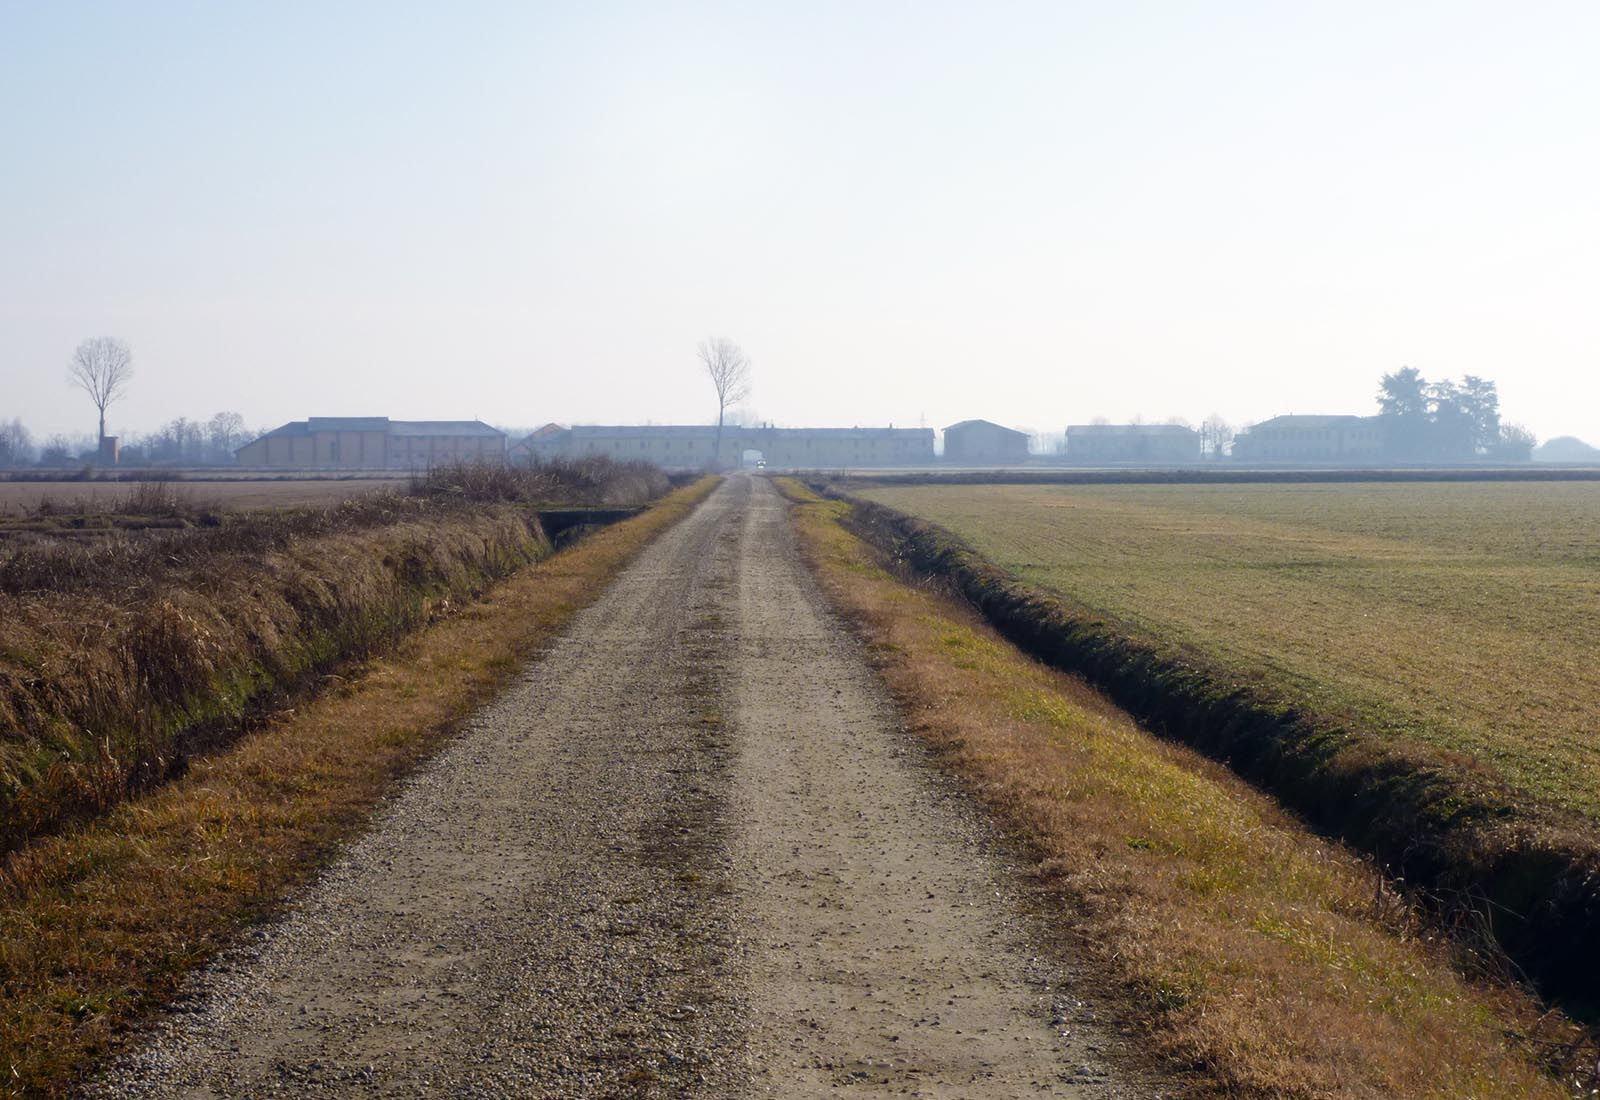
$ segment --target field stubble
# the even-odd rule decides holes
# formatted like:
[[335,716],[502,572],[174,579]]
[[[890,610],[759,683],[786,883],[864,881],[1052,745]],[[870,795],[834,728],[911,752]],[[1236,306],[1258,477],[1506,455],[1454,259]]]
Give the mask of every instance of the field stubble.
[[1289,688],[1313,710],[1347,718],[1398,740],[1419,742],[1490,770],[1524,797],[1600,820],[1600,662],[1600,484],[1473,484],[1059,487],[975,486],[871,490],[861,495],[942,525],[1018,578],[1065,594],[1076,603],[1219,661],[1239,676]]
[[[256,479],[224,480],[86,481],[0,481],[0,520],[9,526],[30,515],[36,516],[42,511],[50,517],[102,514],[119,510],[130,495],[143,485],[161,485],[202,507],[233,510],[334,505],[369,493],[400,491],[408,485],[405,477],[384,478]],[[56,526],[66,527],[64,520]]]
[[1407,486],[1040,488],[970,486],[877,491],[858,508],[874,537],[954,582],[1019,644],[1062,667],[1082,672],[1141,718],[1223,760],[1325,829],[1376,855],[1479,944],[1491,966],[1500,947],[1544,990],[1587,1012],[1595,1003],[1600,950],[1600,829],[1596,828],[1597,747],[1585,735],[1600,706],[1594,672],[1582,659],[1597,633],[1582,611],[1593,602],[1597,492],[1594,486]]
[[1570,1073],[1585,1049],[1576,1029],[1513,988],[1464,979],[1453,971],[1448,948],[1368,864],[1347,850],[1310,834],[1267,797],[1189,749],[1152,737],[1079,680],[1030,661],[939,585],[906,584],[886,557],[852,535],[849,505],[818,500],[790,483],[805,544],[832,600],[856,625],[912,724],[984,803],[1038,855],[1040,877],[1061,901],[1061,928],[1129,989],[1152,1045],[1176,1062],[1203,1070],[1203,1094],[1234,1097],[1396,1097],[1555,1098],[1583,1088]]

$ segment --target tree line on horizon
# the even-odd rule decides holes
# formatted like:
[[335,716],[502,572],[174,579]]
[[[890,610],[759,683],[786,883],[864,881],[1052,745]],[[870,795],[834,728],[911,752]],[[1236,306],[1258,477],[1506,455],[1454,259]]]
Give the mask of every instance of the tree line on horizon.
[[[266,430],[246,429],[244,418],[238,412],[224,411],[203,420],[180,416],[148,433],[131,433],[120,437],[120,466],[210,466],[234,463],[234,449]],[[55,433],[39,441],[18,417],[0,423],[0,467],[13,466],[69,467],[92,464],[99,460],[99,443],[92,434]]]

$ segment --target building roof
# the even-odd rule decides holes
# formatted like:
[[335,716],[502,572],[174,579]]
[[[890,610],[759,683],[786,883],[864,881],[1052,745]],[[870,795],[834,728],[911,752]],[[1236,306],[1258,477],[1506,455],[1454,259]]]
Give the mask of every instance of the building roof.
[[779,436],[803,437],[807,436],[818,437],[898,438],[926,437],[931,440],[934,429],[916,428],[869,427],[865,428],[854,428],[802,428],[742,429],[749,432],[763,432]]
[[946,433],[977,428],[988,428],[1020,436],[1026,437],[1027,433],[1013,429],[982,419],[969,419],[950,425],[943,429]]
[[[759,435],[783,437],[904,438],[919,437],[932,438],[932,429],[913,428],[774,428],[726,425],[723,430],[728,435]],[[715,436],[717,429],[715,425],[574,425],[571,429],[573,437],[613,436],[629,438],[707,438]]]
[[1375,416],[1364,416],[1341,414],[1315,415],[1287,414],[1274,417],[1256,424],[1251,430],[1255,430],[1265,427],[1310,429],[1353,426],[1377,421],[1382,418]]
[[[694,425],[575,425],[570,429],[573,437],[586,437],[598,435],[632,437],[669,437],[680,438],[710,436],[716,434],[716,426]],[[740,430],[735,426],[725,426],[725,431],[735,431]]]
[[395,436],[449,436],[472,437],[503,437],[504,433],[479,420],[465,421],[389,421],[390,433]]
[[257,440],[270,438],[293,437],[303,437],[309,435],[309,427],[306,421],[293,421],[288,422],[257,437]]
[[513,445],[511,449],[514,454],[530,450],[536,445],[558,444],[571,435],[569,428],[554,422],[550,422],[536,429]]
[[317,432],[384,432],[393,436],[432,436],[501,437],[505,434],[480,421],[392,421],[386,417],[311,417],[306,420],[288,422],[257,437],[252,443],[262,439],[291,437],[302,438]]
[[1125,434],[1156,435],[1171,435],[1196,434],[1194,429],[1184,425],[1158,424],[1090,424],[1086,425],[1069,425],[1067,432],[1088,435],[1116,435]]
[[309,431],[387,431],[391,422],[388,417],[310,417],[307,422]]

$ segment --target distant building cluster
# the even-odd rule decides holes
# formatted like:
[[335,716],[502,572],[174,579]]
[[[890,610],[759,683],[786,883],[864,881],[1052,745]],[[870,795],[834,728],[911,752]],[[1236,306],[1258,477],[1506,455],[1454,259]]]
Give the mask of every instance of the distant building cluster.
[[[769,425],[716,427],[697,425],[547,425],[509,446],[505,434],[479,421],[401,421],[380,417],[313,417],[288,423],[237,449],[237,460],[241,466],[292,468],[414,469],[460,460],[523,462],[601,456],[623,461],[646,461],[666,468],[693,469],[747,465],[757,461],[784,468],[928,466],[938,462],[933,429],[884,427],[822,428],[781,428]],[[1028,434],[983,420],[966,420],[945,429],[945,461],[974,466],[1019,464],[1028,459]]]
[[[932,466],[989,467],[1060,461],[1077,465],[1138,465],[1179,466],[1222,457],[1222,443],[1182,424],[1076,424],[1067,427],[1063,453],[1030,456],[1028,434],[984,419],[965,420],[945,427],[943,455],[936,454],[933,429],[892,427],[800,428],[682,425],[546,425],[517,442],[481,421],[402,421],[379,417],[314,417],[285,424],[238,449],[236,458],[241,466],[291,468],[418,469],[453,461],[525,462],[598,456],[627,461],[645,461],[670,469],[728,468],[759,463],[785,468],[918,467]],[[1384,461],[1388,453],[1383,416],[1283,415],[1261,422],[1232,439],[1231,460],[1248,463],[1360,464]]]

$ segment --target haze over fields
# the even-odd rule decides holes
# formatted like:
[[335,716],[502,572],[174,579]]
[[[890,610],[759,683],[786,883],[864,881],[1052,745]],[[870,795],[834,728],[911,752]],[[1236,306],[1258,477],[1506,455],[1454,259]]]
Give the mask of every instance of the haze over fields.
[[1600,439],[1595,302],[1600,298],[1600,144],[1594,141],[1600,6],[1576,0],[1527,6],[1481,3],[791,4],[450,5],[7,5],[0,14],[0,105],[8,130],[0,200],[0,415],[21,417],[37,435],[92,430],[93,411],[64,375],[79,340],[107,333],[129,341],[137,377],[107,425],[115,433],[235,408],[253,425],[319,414],[578,422],[704,422],[716,412],[693,350],[710,333],[737,339],[756,364],[749,414],[791,425],[943,424],[978,416],[1048,432],[1093,416],[1255,420],[1286,412],[1372,412],[1379,375],[1410,363],[1431,379],[1476,374],[1499,382],[1503,415],[1540,435]]

